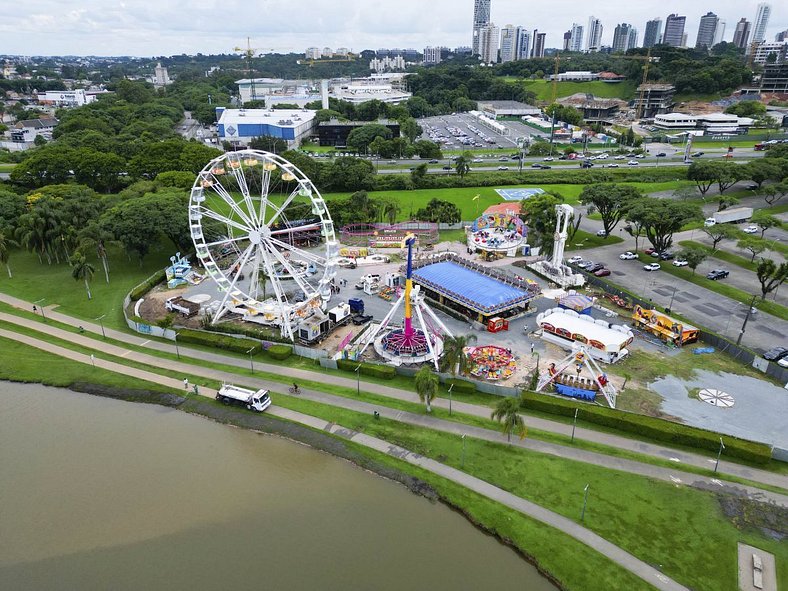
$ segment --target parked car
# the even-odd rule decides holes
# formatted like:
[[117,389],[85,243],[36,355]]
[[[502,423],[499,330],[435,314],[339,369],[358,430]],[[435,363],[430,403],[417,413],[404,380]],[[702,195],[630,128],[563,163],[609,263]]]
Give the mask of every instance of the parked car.
[[611,275],[611,271],[605,267],[594,272],[594,275],[598,277],[603,277]]
[[747,234],[754,234],[759,232],[760,228],[756,225],[750,225],[743,229],[743,232]]
[[716,269],[709,272],[706,276],[707,279],[712,280],[716,280],[728,277],[729,275],[729,271],[720,269]]
[[661,269],[661,265],[658,263],[654,262],[648,264],[644,266],[644,270],[649,271],[655,271]]
[[683,259],[677,259],[672,262],[673,266],[680,267],[688,266],[688,261],[687,261]]
[[631,152],[625,155],[627,156],[625,157],[629,158],[633,158],[637,155],[636,154]]
[[765,352],[763,355],[764,358],[770,361],[777,361],[784,358],[788,355],[788,348],[777,346]]
[[603,229],[596,232],[596,236],[601,237],[607,237],[607,232]]
[[663,252],[659,254],[659,259],[664,261],[671,260],[674,258],[674,254],[669,252]]
[[582,261],[576,265],[582,269],[587,269],[595,264],[593,261]]
[[601,263],[595,263],[590,266],[586,268],[586,271],[590,273],[595,273],[600,270],[604,268],[604,265]]
[[643,252],[647,255],[652,255],[657,251],[653,248],[651,247],[647,249]]
[[366,323],[372,320],[373,316],[369,315],[357,314],[352,317],[352,321],[354,325],[361,325]]
[[618,155],[613,158],[616,160],[622,160],[626,159],[626,156],[622,155]]
[[788,368],[788,356],[784,356],[777,361],[778,365],[785,368]]
[[636,259],[638,258],[638,254],[630,251],[627,251],[618,257],[622,260],[631,260]]
[[582,257],[575,255],[566,261],[570,264],[577,264],[583,262],[583,261]]

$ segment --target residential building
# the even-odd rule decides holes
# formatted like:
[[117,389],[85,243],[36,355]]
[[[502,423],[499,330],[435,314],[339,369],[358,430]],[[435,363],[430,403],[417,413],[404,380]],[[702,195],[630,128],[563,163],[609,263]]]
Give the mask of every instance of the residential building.
[[664,33],[662,42],[663,44],[675,47],[682,47],[685,41],[684,32],[686,17],[674,14],[670,14],[666,20]]
[[457,46],[453,51],[453,53],[459,56],[460,55],[468,55],[473,53],[472,51],[472,47],[468,46]]
[[639,34],[637,29],[631,26],[630,30],[627,45],[627,50],[635,48],[638,46],[638,40]]
[[[622,23],[616,26],[614,31],[612,47],[612,52],[626,52],[630,47],[630,37],[634,29],[630,24]],[[637,34],[635,30],[635,40]]]
[[603,27],[600,20],[593,16],[589,17],[586,41],[586,50],[590,52],[597,52],[601,47],[601,42]]
[[372,59],[369,66],[370,70],[379,73],[389,71],[405,70],[406,66],[405,60],[402,56],[398,55],[393,57],[385,57],[381,59],[377,58]]
[[786,30],[778,33],[775,37],[775,41],[779,42],[783,41],[788,40],[788,30]]
[[712,12],[709,12],[701,17],[696,42],[696,48],[703,48],[708,49],[713,46],[716,33],[719,22],[717,15]]
[[530,57],[531,43],[531,39],[532,39],[530,30],[524,27],[518,27],[516,34],[516,47],[515,51],[517,60],[527,59]]
[[167,68],[162,66],[161,63],[158,63],[154,70],[154,74],[152,82],[156,88],[162,88],[172,83],[169,77]]
[[578,52],[582,51],[583,47],[583,41],[584,27],[576,23],[572,23],[571,34],[569,50],[574,52]]
[[718,22],[712,47],[720,43],[724,40],[726,25],[727,24],[725,20],[720,19]]
[[738,49],[746,49],[748,46],[749,38],[751,30],[751,23],[744,18],[741,18],[737,24],[734,32],[733,43]]
[[562,50],[564,51],[568,51],[570,50],[571,38],[572,34],[571,30],[567,31],[563,34],[563,41]]
[[441,48],[428,46],[424,50],[423,54],[425,59],[423,60],[425,64],[439,64],[441,61]]
[[501,63],[513,61],[517,60],[516,49],[516,36],[517,28],[510,24],[508,24],[501,29],[500,38],[500,59]]
[[216,109],[218,124],[217,123],[219,140],[227,141],[237,146],[247,146],[253,138],[267,136],[285,140],[289,147],[298,147],[303,140],[311,135],[315,126],[315,111],[307,110],[239,109],[227,109],[220,107]]
[[771,4],[765,3],[758,3],[756,16],[753,29],[752,39],[753,43],[759,43],[764,41],[767,27],[771,12]]
[[763,42],[757,45],[752,45],[750,50],[754,49],[753,62],[757,64],[763,65],[770,61],[769,55],[774,55],[773,63],[782,63],[786,61],[786,56],[788,52],[788,40],[781,42]]
[[342,57],[347,57],[350,52],[348,48],[342,47],[338,48],[337,48],[335,52],[335,56]]
[[490,14],[491,0],[474,0],[473,28],[472,43],[472,53],[475,55],[481,55],[480,38],[482,28],[490,24]]
[[[353,130],[369,124],[369,121],[341,121],[334,119],[321,123],[317,126],[317,130],[320,146],[327,146],[343,148],[347,146],[347,138]],[[400,126],[397,121],[379,120],[374,122],[388,128],[392,133],[392,137],[400,137]]]
[[546,33],[541,33],[537,31],[539,30],[534,30],[533,36],[534,38],[532,51],[530,56],[539,58],[545,56],[545,47]]
[[652,118],[659,114],[670,113],[675,105],[674,98],[676,90],[675,86],[668,84],[652,84],[647,84],[638,86],[634,107],[637,112],[642,112],[642,118]]
[[761,92],[788,94],[788,62],[769,64],[764,65],[763,73],[761,79]]
[[325,58],[330,58],[334,56],[334,53],[332,48],[328,47],[324,47],[322,50],[322,57]]
[[499,28],[492,23],[489,23],[479,29],[478,48],[480,59],[482,63],[496,63],[498,60],[499,38]]
[[27,143],[32,142],[39,136],[47,140],[51,140],[53,131],[58,123],[58,120],[54,118],[38,118],[40,119],[24,120],[20,121],[13,125],[10,130],[11,141],[15,143]]
[[644,47],[649,48],[661,43],[662,41],[662,21],[659,17],[651,20],[647,21],[644,36]]
[[82,89],[77,89],[72,91],[49,91],[38,93],[37,100],[40,105],[50,105],[60,107],[79,107],[96,101],[96,95],[87,93]]
[[305,59],[321,59],[321,50],[317,47],[308,47],[305,52]]

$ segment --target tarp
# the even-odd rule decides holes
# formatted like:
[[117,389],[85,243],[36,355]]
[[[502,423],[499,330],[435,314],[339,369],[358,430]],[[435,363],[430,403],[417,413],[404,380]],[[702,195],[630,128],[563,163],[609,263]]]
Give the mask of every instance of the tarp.
[[579,313],[582,313],[591,307],[593,303],[593,299],[581,294],[571,294],[573,295],[568,295],[562,298],[558,301],[560,307],[573,310]]

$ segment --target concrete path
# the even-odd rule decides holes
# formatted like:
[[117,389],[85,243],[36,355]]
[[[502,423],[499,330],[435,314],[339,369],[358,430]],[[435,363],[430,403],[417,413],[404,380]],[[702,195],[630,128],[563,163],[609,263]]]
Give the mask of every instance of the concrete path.
[[[674,462],[678,468],[684,464],[713,470],[714,459],[620,436],[584,428],[576,428],[575,438]],[[256,370],[286,376],[297,382],[307,380],[353,389],[357,387],[356,379],[343,377],[339,374],[293,368],[256,361],[254,365]],[[732,462],[720,460],[719,472],[761,483],[788,489],[788,477],[778,474],[745,466]],[[175,346],[169,343],[145,338],[105,328],[106,336],[114,340],[171,354],[175,353]],[[206,352],[179,346],[180,355],[195,360],[201,360],[245,368],[250,366],[246,361],[216,353]],[[526,415],[525,419],[529,428],[570,436],[573,426],[555,421]],[[416,397],[413,392],[362,381],[365,391],[403,401],[414,402]],[[79,320],[46,308],[47,318],[72,326],[82,326],[88,332],[98,335],[103,334],[100,326]],[[451,410],[464,414],[489,419],[491,409],[483,406],[453,401]],[[108,349],[99,341],[62,330],[61,338],[72,341],[77,336],[81,345],[93,348]],[[17,316],[0,313],[0,320],[19,325],[43,330],[41,323],[29,321]],[[0,300],[21,309],[32,310],[32,304],[1,293]],[[448,409],[450,402],[444,398],[437,398],[433,403],[433,407]],[[128,357],[129,353],[123,349],[118,355]],[[54,334],[55,327],[49,326],[50,334]],[[158,364],[162,360],[156,359],[153,364]],[[565,446],[557,446],[566,449],[575,449]],[[691,478],[700,478],[694,474]]]
[[[475,477],[377,438],[353,431],[335,423],[287,409],[272,406],[267,410],[271,415],[298,423],[348,439],[364,446],[407,462],[447,479],[545,524],[555,528],[603,554],[618,565],[634,574],[660,590],[669,591],[690,591],[651,566],[570,519],[516,496]],[[181,380],[166,377],[145,370],[95,358],[91,355],[81,353],[22,334],[0,329],[0,336],[14,340],[69,359],[111,371],[178,389],[184,387]],[[215,395],[215,391],[201,388],[201,395]],[[109,353],[118,347],[107,345],[105,349]]]

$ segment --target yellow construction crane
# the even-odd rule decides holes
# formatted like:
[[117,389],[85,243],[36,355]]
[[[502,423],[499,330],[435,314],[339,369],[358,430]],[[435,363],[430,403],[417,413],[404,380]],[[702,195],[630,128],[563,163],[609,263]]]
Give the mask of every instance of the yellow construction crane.
[[644,61],[643,70],[643,75],[641,85],[641,91],[639,97],[636,118],[641,119],[643,112],[645,106],[644,101],[646,89],[645,85],[647,84],[649,68],[651,63],[656,63],[660,61],[660,57],[651,57],[651,48],[648,48],[647,56],[635,55],[620,56],[621,59],[628,59]]

